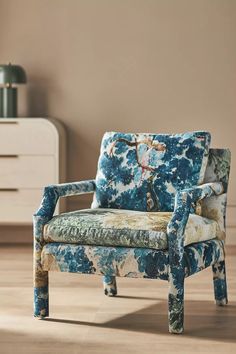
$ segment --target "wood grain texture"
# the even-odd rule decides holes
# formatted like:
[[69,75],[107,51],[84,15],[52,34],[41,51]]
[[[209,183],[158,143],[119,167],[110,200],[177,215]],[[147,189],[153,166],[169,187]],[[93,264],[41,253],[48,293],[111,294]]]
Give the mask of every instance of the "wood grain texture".
[[235,278],[236,266],[236,247],[230,247],[227,253],[227,269],[229,293],[229,305],[225,307],[216,307],[213,300],[212,272],[210,268],[186,280],[185,313],[185,334],[180,336],[168,334],[167,309],[167,283],[161,281],[118,278],[118,297],[110,298],[103,295],[102,282],[101,277],[60,273],[50,273],[50,319],[42,321],[32,318],[32,248],[27,246],[2,245],[0,249],[0,354],[25,353],[57,353],[61,354],[120,353],[179,353],[183,354],[198,353],[236,353],[236,339],[235,335],[236,321],[236,282]]

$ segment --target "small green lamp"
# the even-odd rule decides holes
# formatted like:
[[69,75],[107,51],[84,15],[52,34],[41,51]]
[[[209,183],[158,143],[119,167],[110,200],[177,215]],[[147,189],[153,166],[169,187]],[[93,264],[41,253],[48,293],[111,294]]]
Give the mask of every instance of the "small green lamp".
[[23,84],[27,82],[26,74],[24,70],[21,66],[17,65],[13,65],[10,63],[5,65],[0,65],[0,117],[2,118],[17,117],[17,88],[14,86],[18,84]]

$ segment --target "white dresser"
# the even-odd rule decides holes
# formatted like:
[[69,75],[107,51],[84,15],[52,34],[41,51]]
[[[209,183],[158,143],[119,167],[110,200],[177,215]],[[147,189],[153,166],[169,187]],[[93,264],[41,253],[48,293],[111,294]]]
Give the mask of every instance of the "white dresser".
[[[0,118],[0,224],[27,224],[32,223],[32,215],[39,207],[42,197],[43,188],[47,185],[61,183],[65,182],[65,153],[66,143],[65,131],[62,125],[57,121],[53,119],[35,118],[28,118],[4,119]],[[61,212],[65,210],[64,199],[60,199],[56,212]]]

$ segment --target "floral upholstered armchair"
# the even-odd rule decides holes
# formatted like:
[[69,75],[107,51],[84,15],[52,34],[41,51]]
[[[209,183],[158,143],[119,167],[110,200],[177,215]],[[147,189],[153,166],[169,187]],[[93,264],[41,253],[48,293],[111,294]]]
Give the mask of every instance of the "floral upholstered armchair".
[[[223,305],[227,304],[227,294],[225,268],[225,254],[224,250],[226,198],[230,163],[230,151],[226,149],[210,149],[210,134],[206,132],[193,132],[173,135],[161,134],[126,134],[111,132],[105,134],[102,141],[96,179],[79,182],[47,186],[39,209],[34,216],[34,316],[41,318],[49,316],[48,292],[48,271],[56,271],[102,275],[105,294],[109,296],[117,295],[116,277],[134,277],[167,280],[169,284],[168,304],[169,308],[169,331],[173,333],[183,332],[184,310],[184,279],[212,265],[216,305]],[[58,198],[94,192],[92,208],[70,212],[53,216]]]

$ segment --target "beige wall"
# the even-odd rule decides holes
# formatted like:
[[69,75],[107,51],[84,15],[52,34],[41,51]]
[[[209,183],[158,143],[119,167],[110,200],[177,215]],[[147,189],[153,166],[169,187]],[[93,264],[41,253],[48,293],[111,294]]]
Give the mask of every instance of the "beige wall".
[[55,117],[62,121],[67,128],[68,138],[68,181],[94,177],[101,136],[107,130],[165,132],[179,132],[189,130],[209,130],[212,134],[212,145],[216,147],[230,147],[233,153],[229,202],[229,225],[236,225],[235,217],[236,203],[236,136],[236,0],[0,0],[0,61],[20,64],[26,69],[28,76],[28,84],[19,91],[19,112],[21,116],[42,116]]

